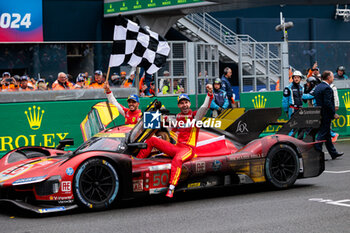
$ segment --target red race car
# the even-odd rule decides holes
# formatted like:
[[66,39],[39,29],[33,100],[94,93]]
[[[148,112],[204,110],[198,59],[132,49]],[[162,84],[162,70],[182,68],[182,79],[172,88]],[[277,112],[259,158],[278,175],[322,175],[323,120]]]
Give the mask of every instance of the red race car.
[[[129,199],[141,195],[149,195],[165,193],[167,189],[172,159],[158,151],[153,151],[152,156],[145,159],[139,159],[135,157],[139,150],[147,146],[144,142],[148,137],[157,136],[176,144],[176,135],[172,134],[167,128],[153,129],[144,129],[144,123],[142,118],[136,126],[125,125],[103,130],[86,141],[73,152],[64,151],[64,147],[73,143],[70,139],[62,140],[56,149],[40,147],[24,147],[16,149],[6,154],[0,161],[0,202],[10,202],[22,208],[39,213],[59,212],[79,207],[91,209],[106,209],[124,199]],[[315,150],[313,140],[320,121],[320,109],[314,108],[308,108],[299,110],[290,121],[284,124],[278,134],[258,138],[262,131],[271,124],[280,124],[276,122],[281,113],[281,109],[277,108],[248,110],[235,121],[228,119],[225,115],[229,116],[232,109],[221,115],[216,119],[225,122],[221,128],[208,127],[200,130],[195,158],[183,164],[183,168],[179,184],[176,191],[206,188],[216,186],[226,186],[250,183],[267,182],[278,188],[287,188],[294,184],[296,179],[319,176],[324,170],[324,154]],[[298,139],[287,135],[290,131],[299,133],[303,138]]]

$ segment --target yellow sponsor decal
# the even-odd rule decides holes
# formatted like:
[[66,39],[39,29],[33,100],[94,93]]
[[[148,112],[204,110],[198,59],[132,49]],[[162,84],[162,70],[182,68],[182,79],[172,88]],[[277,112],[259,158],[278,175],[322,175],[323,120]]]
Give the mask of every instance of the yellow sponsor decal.
[[99,132],[101,133],[97,133],[97,134],[93,136],[96,137],[108,137],[121,138],[125,137],[125,133],[105,133]]
[[199,187],[200,187],[200,182],[196,183],[194,183],[188,184],[188,188]]

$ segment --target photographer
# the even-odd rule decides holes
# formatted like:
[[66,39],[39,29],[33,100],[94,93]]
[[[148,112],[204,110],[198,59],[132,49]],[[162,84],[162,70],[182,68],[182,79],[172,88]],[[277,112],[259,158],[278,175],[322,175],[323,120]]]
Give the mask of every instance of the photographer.
[[1,91],[6,92],[6,91],[11,92],[16,91],[18,87],[16,80],[12,77],[11,77],[9,72],[4,72],[2,76],[2,79],[0,83],[1,87]]

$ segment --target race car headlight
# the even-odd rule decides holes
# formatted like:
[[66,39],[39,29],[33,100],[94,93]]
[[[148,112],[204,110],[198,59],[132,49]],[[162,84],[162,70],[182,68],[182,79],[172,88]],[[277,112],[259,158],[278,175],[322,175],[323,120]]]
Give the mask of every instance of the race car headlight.
[[59,190],[60,185],[58,181],[57,183],[53,183],[52,186],[52,191],[54,194],[58,192]]
[[43,182],[39,183],[35,185],[35,188],[37,195],[42,196],[44,196],[54,194],[58,192],[60,187],[61,176],[57,175],[55,176],[53,176]]

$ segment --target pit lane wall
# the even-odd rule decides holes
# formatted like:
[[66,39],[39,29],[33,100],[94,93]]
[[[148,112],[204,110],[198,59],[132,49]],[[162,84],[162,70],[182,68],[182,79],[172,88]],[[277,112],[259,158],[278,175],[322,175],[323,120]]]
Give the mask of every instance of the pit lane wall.
[[[94,90],[87,96],[92,96],[95,91],[94,95],[98,99],[89,99],[81,93],[75,93],[76,100],[64,100],[64,99],[73,98],[73,91],[62,91],[61,95],[55,96],[50,95],[58,95],[54,91],[46,92],[46,99],[42,95],[41,99],[45,99],[46,101],[28,101],[31,99],[39,99],[39,97],[34,97],[27,93],[21,93],[21,97],[17,96],[21,102],[14,101],[15,93],[11,93],[11,95],[4,95],[4,93],[0,93],[0,128],[0,158],[9,151],[15,148],[26,146],[37,146],[56,147],[61,139],[66,138],[73,138],[75,142],[75,146],[67,147],[70,151],[79,146],[83,141],[80,128],[80,124],[93,105],[102,101],[106,101],[105,95],[102,90]],[[176,113],[177,105],[177,96],[158,97],[159,99],[170,111]],[[120,90],[112,90],[116,97],[117,95],[118,102],[127,107],[126,97],[134,92],[133,90],[123,94]],[[140,98],[140,107],[143,111],[156,98]],[[123,116],[119,115],[115,120],[115,124],[119,125],[123,124],[125,120]],[[203,95],[198,98],[201,104],[205,96]],[[192,103],[195,103],[195,96],[190,96]],[[63,99],[58,101],[53,99]],[[109,126],[113,126],[112,122]]]
[[[261,108],[278,107],[282,107],[282,98],[283,96],[282,91],[275,91],[271,92],[258,92],[240,93],[240,99],[241,107],[248,109]],[[350,136],[350,89],[338,89],[339,102],[340,102],[339,110],[337,112],[340,116],[340,118],[332,121],[332,127],[333,131],[337,132],[341,136]],[[277,132],[281,126],[270,126],[265,129],[264,134],[268,134]],[[289,119],[284,111],[278,121],[281,122],[285,122]],[[308,105],[304,103],[304,108]]]

